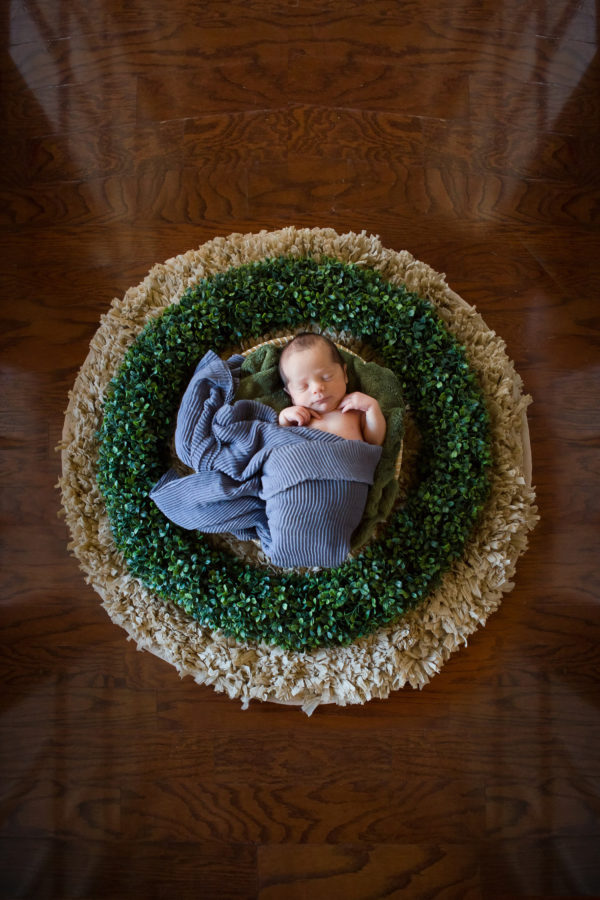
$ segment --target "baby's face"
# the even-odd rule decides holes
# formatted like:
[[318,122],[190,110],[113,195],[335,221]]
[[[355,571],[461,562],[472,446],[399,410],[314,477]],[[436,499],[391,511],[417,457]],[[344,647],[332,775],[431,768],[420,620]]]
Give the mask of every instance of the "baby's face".
[[330,348],[324,343],[318,343],[308,348],[292,352],[285,359],[283,369],[287,382],[287,391],[294,405],[306,407],[321,413],[326,413],[336,409],[345,395],[348,380],[346,367],[333,360]]

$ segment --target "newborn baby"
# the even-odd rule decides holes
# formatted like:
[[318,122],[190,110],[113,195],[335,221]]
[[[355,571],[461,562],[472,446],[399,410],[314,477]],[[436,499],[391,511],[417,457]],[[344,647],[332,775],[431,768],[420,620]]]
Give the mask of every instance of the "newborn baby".
[[174,443],[179,460],[194,471],[183,477],[172,467],[150,491],[150,496],[164,515],[180,527],[210,533],[231,533],[241,540],[259,539],[264,551],[274,565],[284,567],[335,567],[342,564],[350,551],[352,537],[361,520],[381,455],[385,424],[378,402],[361,393],[346,395],[346,367],[323,338],[313,335],[291,342],[283,356],[283,369],[288,391],[296,405],[283,412],[282,423],[309,427],[281,428],[274,408],[253,399],[234,399],[244,357],[235,356],[223,361],[210,349],[199,362],[179,406]]
[[285,346],[280,356],[279,369],[286,393],[290,396],[293,405],[286,408],[279,414],[279,424],[283,426],[303,426],[329,432],[350,440],[361,440],[376,446],[382,446],[386,432],[386,421],[377,400],[361,392],[346,393],[348,381],[347,368],[335,344],[324,336],[308,332],[299,334]]

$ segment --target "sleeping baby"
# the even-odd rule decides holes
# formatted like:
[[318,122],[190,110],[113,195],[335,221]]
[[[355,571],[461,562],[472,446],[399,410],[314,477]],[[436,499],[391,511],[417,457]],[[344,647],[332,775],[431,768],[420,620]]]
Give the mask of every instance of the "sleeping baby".
[[377,400],[361,392],[346,393],[348,381],[347,368],[339,351],[333,342],[321,335],[305,332],[293,338],[284,348],[280,356],[279,371],[286,392],[291,398],[293,405],[286,408],[279,414],[279,424],[283,426],[303,426],[328,432],[350,440],[362,440],[376,446],[382,446],[386,432],[386,421]]
[[279,418],[273,408],[253,399],[234,399],[244,360],[239,354],[224,360],[209,350],[198,364],[179,406],[175,439],[177,458],[194,471],[183,477],[172,467],[151,490],[150,496],[168,519],[181,527],[209,533],[229,533],[244,541],[258,539],[273,564],[284,568],[341,565],[349,553],[353,532],[359,526],[381,453],[387,426],[378,402],[362,392],[346,393],[348,373],[335,345],[319,335],[304,334],[292,340],[281,353],[281,374],[293,405],[283,410]]

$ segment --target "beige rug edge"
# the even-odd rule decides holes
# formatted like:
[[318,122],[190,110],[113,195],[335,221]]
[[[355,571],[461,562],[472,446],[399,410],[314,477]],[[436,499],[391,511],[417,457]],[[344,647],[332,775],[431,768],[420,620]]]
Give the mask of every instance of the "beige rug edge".
[[[330,229],[296,229],[292,226],[277,231],[218,238],[153,268],[145,280],[114,303],[103,318],[70,396],[62,444],[63,472],[60,482],[66,518],[72,535],[70,547],[114,622],[124,628],[140,649],[146,649],[175,666],[181,676],[188,675],[246,703],[251,699],[298,703],[309,713],[320,703],[362,703],[405,686],[423,687],[444,663],[498,607],[505,592],[509,591],[518,558],[527,546],[527,534],[537,522],[525,412],[531,399],[523,395],[521,381],[506,353],[504,343],[490,331],[476,311],[447,287],[444,277],[405,251],[396,252],[383,248],[378,238],[365,233],[340,235]],[[405,285],[433,301],[449,328],[466,347],[471,364],[479,374],[492,416],[495,462],[492,496],[478,529],[460,562],[448,573],[439,589],[424,606],[403,618],[398,625],[386,628],[346,648],[336,648],[298,655],[262,645],[242,644],[203,628],[176,609],[149,594],[129,573],[115,548],[94,473],[95,433],[107,384],[145,323],[177,299],[192,282],[222,269],[279,254],[302,256],[309,252],[377,268],[388,279]]]

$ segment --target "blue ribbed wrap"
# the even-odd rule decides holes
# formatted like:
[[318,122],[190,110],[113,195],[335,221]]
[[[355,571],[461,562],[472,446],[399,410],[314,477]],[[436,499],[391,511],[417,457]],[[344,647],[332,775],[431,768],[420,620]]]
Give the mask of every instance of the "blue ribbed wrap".
[[172,468],[157,483],[149,495],[167,518],[182,527],[213,533],[230,533],[243,540],[259,538],[266,554],[274,564],[285,568],[311,566],[332,567],[340,565],[349,553],[352,534],[360,522],[382,448],[305,427],[280,427],[275,410],[254,400],[234,400],[243,357],[236,355],[225,361],[209,350],[199,363],[182,399],[178,414],[175,441],[177,457],[195,473],[181,477]]

